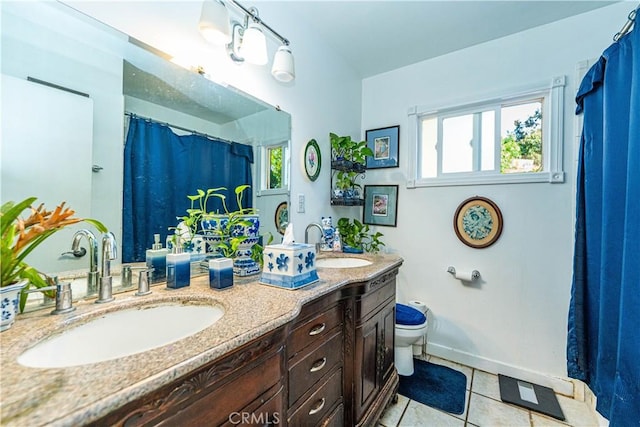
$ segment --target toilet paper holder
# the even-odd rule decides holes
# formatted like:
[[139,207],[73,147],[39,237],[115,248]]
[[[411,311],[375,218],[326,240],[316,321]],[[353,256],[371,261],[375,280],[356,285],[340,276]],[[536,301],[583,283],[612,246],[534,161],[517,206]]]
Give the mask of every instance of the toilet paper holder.
[[[472,280],[476,280],[480,278],[480,272],[477,270],[472,270],[471,275]],[[449,266],[447,270],[447,272],[451,274],[455,277],[458,278],[456,275],[456,271],[455,267],[451,266]]]

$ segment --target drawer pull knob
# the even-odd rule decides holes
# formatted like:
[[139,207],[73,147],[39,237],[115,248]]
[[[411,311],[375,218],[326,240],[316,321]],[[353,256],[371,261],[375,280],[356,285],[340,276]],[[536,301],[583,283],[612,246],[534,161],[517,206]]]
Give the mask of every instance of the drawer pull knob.
[[322,410],[325,404],[325,398],[320,399],[317,404],[309,411],[309,415],[313,415],[317,413]]
[[310,369],[310,372],[316,372],[321,370],[325,367],[327,360],[327,358],[325,357],[321,359],[319,359],[315,362],[314,363]]
[[309,335],[312,336],[318,335],[324,331],[326,327],[326,324],[323,322],[322,324],[314,325],[316,326],[312,327],[310,331],[309,330]]

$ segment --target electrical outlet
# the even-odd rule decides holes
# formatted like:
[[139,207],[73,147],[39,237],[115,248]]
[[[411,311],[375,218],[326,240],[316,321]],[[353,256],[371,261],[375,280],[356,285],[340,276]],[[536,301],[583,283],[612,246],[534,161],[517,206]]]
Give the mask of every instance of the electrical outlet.
[[298,194],[298,203],[297,212],[300,213],[304,213],[305,211],[305,195],[303,194]]

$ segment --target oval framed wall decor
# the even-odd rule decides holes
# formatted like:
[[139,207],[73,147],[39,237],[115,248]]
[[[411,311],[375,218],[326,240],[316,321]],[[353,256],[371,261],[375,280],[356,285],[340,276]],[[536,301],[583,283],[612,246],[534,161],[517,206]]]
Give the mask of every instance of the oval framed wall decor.
[[287,226],[289,222],[288,207],[288,202],[282,202],[277,206],[275,213],[275,225],[278,232],[282,235],[284,235]]
[[304,163],[305,171],[308,177],[311,181],[315,181],[318,177],[320,173],[321,167],[321,153],[320,148],[318,144],[315,139],[311,139],[307,144],[304,151]]
[[479,196],[475,196],[467,199],[459,205],[454,215],[453,224],[456,235],[464,244],[473,248],[485,248],[495,243],[501,235],[503,224],[503,218],[500,210],[496,204],[488,198]]

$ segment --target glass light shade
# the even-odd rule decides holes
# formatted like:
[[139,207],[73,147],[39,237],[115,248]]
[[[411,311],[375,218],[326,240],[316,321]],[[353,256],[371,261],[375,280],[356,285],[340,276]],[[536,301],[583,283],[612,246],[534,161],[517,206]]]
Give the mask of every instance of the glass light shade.
[[255,23],[251,23],[244,32],[241,45],[239,49],[239,53],[247,62],[258,65],[264,65],[268,62],[266,40],[265,36],[259,26]]
[[289,82],[295,79],[295,74],[294,59],[291,51],[288,46],[280,46],[275,54],[271,73],[276,80],[283,82]]
[[205,39],[212,44],[221,45],[228,43],[231,39],[231,35],[229,25],[229,14],[225,5],[217,0],[205,0],[203,4],[199,24],[199,31]]

